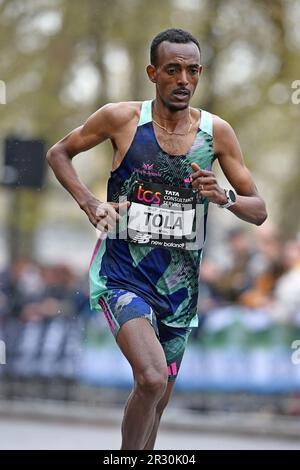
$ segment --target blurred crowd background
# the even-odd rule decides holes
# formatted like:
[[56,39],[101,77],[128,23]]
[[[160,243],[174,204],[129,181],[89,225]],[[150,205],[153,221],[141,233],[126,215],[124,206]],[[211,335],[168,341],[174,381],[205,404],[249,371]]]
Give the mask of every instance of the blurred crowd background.
[[[84,2],[77,0],[0,0],[0,79],[7,98],[1,101],[0,141],[2,149],[0,200],[0,338],[5,343],[6,364],[0,365],[0,397],[9,398],[33,397],[78,400],[83,386],[94,398],[104,387],[128,390],[131,383],[131,372],[118,350],[103,318],[90,311],[88,299],[88,266],[97,234],[83,213],[47,169],[43,184],[33,189],[9,184],[5,162],[5,138],[10,137],[21,139],[42,139],[46,149],[72,129],[82,124],[89,115],[102,105],[110,101],[150,99],[155,95],[145,73],[151,39],[160,31],[169,27],[180,27],[193,33],[201,42],[204,71],[192,104],[219,115],[230,122],[237,134],[247,164],[267,205],[269,218],[261,227],[249,226],[228,212],[211,206],[207,239],[201,273],[198,311],[200,327],[194,331],[185,356],[177,386],[178,392],[209,393],[235,393],[250,397],[258,394],[270,397],[300,397],[300,358],[297,351],[300,341],[300,197],[299,135],[300,95],[298,91],[300,76],[300,3],[296,0],[151,0],[88,0]],[[111,166],[111,146],[107,143],[73,159],[81,178],[102,201],[106,196],[106,183]],[[228,185],[215,163],[220,185]],[[300,406],[292,408],[284,411],[291,414],[300,414]],[[242,402],[245,410],[251,407],[251,399]]]
[[[177,385],[178,391],[193,392],[205,392],[296,395],[300,390],[300,367],[292,361],[293,342],[300,338],[300,243],[296,240],[282,240],[279,233],[272,225],[266,225],[249,233],[244,227],[233,228],[227,232],[217,251],[208,243],[206,256],[203,261],[199,285],[200,294],[198,307],[199,327],[193,331]],[[76,393],[77,383],[94,389],[96,395],[98,387],[129,388],[132,380],[130,369],[118,350],[104,318],[90,311],[88,293],[88,272],[76,269],[65,263],[43,264],[27,259],[20,259],[1,272],[0,311],[0,336],[6,343],[6,365],[1,367],[2,394],[7,398],[30,396],[35,393],[29,386],[44,383],[44,388],[38,388],[41,398],[56,398],[65,399],[68,395],[80,399],[80,392]],[[61,384],[59,391],[53,388],[53,380]],[[28,384],[25,388],[19,384]]]

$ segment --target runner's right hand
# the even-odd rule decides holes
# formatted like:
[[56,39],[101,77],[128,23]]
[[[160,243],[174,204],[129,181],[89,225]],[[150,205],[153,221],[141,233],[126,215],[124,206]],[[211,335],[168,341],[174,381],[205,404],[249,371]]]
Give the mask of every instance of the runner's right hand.
[[117,223],[120,219],[120,210],[125,211],[129,206],[129,200],[121,203],[107,202],[102,202],[95,198],[91,198],[86,202],[82,208],[86,213],[92,225],[101,231],[105,231],[106,232],[115,228]]

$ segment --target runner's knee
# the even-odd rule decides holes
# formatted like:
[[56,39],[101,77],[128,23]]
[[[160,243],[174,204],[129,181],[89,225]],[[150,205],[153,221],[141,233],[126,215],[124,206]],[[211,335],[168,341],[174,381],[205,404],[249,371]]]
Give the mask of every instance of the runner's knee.
[[164,394],[166,390],[168,379],[167,369],[158,371],[152,367],[146,368],[135,376],[137,388],[138,392],[145,396],[145,395],[151,399],[159,400]]

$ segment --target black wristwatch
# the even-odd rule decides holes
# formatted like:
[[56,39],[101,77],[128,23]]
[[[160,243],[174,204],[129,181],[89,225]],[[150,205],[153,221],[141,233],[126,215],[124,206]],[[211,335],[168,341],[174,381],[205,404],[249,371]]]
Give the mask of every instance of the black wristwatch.
[[236,194],[234,190],[232,189],[224,189],[225,194],[227,198],[227,202],[224,204],[218,204],[218,207],[223,208],[228,208],[233,205],[235,204],[236,200]]

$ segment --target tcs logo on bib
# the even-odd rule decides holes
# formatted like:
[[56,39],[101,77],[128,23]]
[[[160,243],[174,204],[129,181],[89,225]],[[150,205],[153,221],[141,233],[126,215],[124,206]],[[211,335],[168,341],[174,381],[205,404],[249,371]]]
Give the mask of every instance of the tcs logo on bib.
[[161,201],[160,197],[161,193],[157,191],[155,192],[148,190],[143,189],[142,185],[139,185],[137,193],[137,199],[140,201],[148,203],[152,203],[159,204]]

